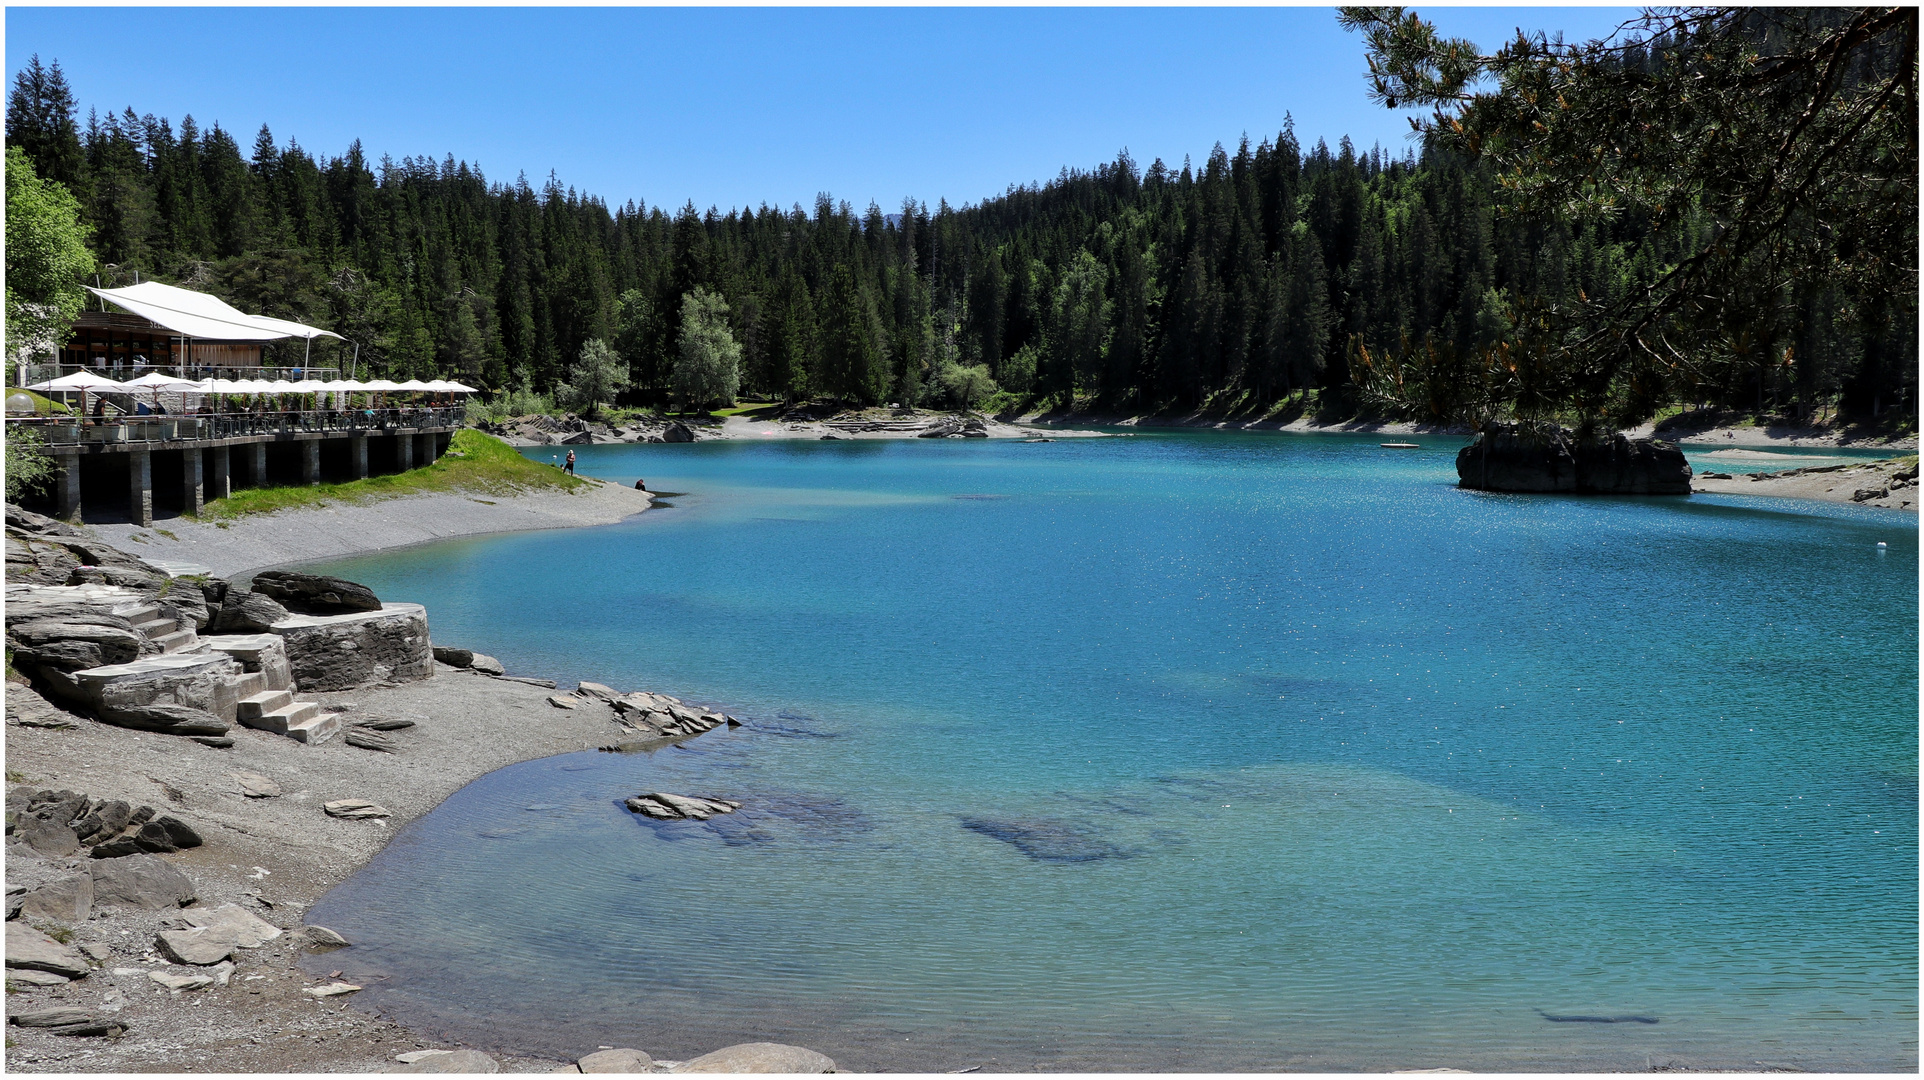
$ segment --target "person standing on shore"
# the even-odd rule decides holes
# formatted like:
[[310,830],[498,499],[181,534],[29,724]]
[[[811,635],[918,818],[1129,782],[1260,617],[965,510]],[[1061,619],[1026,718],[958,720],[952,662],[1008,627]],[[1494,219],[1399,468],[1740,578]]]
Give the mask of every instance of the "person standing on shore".
[[572,448],[566,455],[565,469],[566,473],[571,476],[575,474],[576,455]]

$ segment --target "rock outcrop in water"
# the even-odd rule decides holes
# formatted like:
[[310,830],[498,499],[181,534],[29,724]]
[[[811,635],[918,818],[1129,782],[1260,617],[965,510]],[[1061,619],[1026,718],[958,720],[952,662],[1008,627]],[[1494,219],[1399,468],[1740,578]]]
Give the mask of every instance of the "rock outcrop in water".
[[1565,429],[1534,436],[1516,424],[1507,424],[1487,430],[1456,456],[1460,487],[1501,492],[1642,495],[1689,494],[1692,470],[1680,449],[1656,438],[1631,439],[1619,432],[1600,442],[1581,441]]
[[652,818],[664,820],[692,819],[705,820],[715,815],[731,813],[741,808],[742,803],[728,800],[670,794],[657,792],[645,794],[625,800],[625,806],[631,811]]

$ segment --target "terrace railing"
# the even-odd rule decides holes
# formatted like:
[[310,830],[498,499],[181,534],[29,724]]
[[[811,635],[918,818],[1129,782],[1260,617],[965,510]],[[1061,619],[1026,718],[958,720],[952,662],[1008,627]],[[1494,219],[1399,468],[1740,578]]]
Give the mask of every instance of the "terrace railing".
[[208,440],[301,433],[382,434],[398,430],[460,427],[466,414],[462,406],[432,406],[337,410],[258,411],[94,418],[56,417],[8,417],[6,423],[30,425],[40,430],[49,445],[103,444]]

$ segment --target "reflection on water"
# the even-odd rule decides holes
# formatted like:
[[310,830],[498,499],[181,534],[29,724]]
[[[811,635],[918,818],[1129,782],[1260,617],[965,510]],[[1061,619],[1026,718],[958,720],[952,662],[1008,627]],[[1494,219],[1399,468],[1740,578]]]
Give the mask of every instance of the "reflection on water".
[[[521,672],[670,691],[751,719],[665,751],[530,761],[481,779],[418,822],[310,915],[358,942],[326,963],[374,976],[362,1004],[482,1045],[569,1054],[627,1044],[673,1059],[760,1037],[810,1045],[857,1069],[1635,1068],[1682,1067],[1916,1068],[1916,520],[1860,508],[1786,504],[1769,513],[1714,499],[1544,499],[1455,491],[1448,448],[1385,452],[1366,440],[1172,433],[1096,442],[584,447],[582,471],[687,490],[677,509],[616,527],[465,542],[334,565],[330,570],[430,606],[436,638],[490,651]],[[652,822],[623,810],[622,799],[651,789],[739,800],[742,810],[703,822]]]

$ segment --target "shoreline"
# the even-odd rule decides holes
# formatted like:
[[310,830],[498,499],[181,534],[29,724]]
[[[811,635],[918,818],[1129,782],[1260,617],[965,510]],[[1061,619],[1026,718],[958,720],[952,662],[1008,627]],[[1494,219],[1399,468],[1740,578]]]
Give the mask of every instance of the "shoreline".
[[364,502],[340,502],[218,521],[164,518],[145,528],[126,523],[89,524],[85,528],[116,547],[168,567],[196,566],[217,577],[231,577],[267,569],[394,550],[438,541],[504,533],[615,524],[650,509],[653,494],[585,476],[596,485],[573,492],[537,491],[487,498],[471,493],[415,494]]

